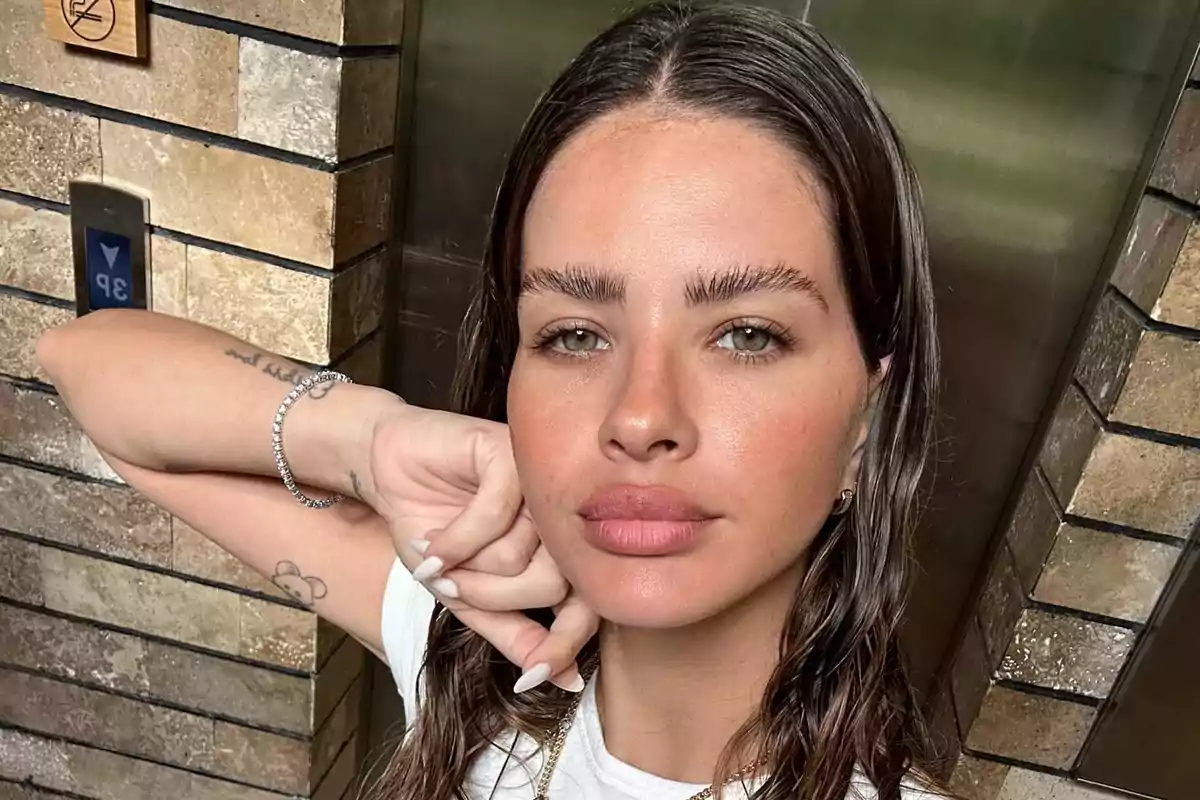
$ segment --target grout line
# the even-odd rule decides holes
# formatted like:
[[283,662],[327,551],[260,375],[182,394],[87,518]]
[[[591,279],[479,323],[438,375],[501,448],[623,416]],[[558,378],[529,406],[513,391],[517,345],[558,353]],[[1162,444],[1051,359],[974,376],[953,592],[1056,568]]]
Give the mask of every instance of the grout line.
[[1095,708],[1099,708],[1106,698],[1099,698],[1067,691],[1050,688],[1012,679],[998,679],[994,681],[994,685],[1014,691],[1023,693]]
[[84,690],[118,698],[150,706],[163,708],[216,722],[231,724],[244,728],[303,742],[310,742],[313,736],[241,719],[205,709],[196,708],[152,695],[145,695],[114,689],[99,683],[93,684],[81,679],[9,662],[0,657],[0,671],[8,671],[24,674],[36,678],[76,687]]
[[0,284],[0,294],[36,304],[74,311],[75,302],[56,297],[15,287]]
[[1186,539],[1166,534],[1144,530],[1117,523],[1094,519],[1067,512],[1062,521],[1074,527],[1107,533],[1132,539],[1152,542],[1182,549],[1186,543]]
[[61,478],[88,485],[97,485],[120,491],[134,491],[129,485],[105,479],[74,472],[54,466],[29,461],[25,459],[0,453],[0,463]]
[[1146,331],[1170,335],[1192,341],[1200,341],[1200,330],[1152,319],[1149,315],[1113,286],[1112,295],[1121,307]]
[[1007,766],[1069,779],[1071,775],[1069,769],[1051,767],[1021,760],[1019,759],[970,748],[964,743],[962,749],[963,753],[976,759],[989,761]]
[[1031,609],[1058,616],[1070,617],[1091,623],[1121,628],[1136,634],[1142,633],[1145,629],[1145,624],[1106,615],[1047,602],[1030,597],[1027,599],[1026,610]]

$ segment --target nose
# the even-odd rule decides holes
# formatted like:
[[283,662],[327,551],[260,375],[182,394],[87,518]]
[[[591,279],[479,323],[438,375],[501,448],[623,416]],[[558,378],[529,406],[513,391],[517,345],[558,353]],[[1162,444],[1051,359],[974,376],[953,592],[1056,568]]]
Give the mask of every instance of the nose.
[[694,453],[698,443],[698,429],[688,409],[688,399],[680,371],[667,353],[643,353],[630,360],[613,394],[614,399],[599,431],[600,447],[607,457],[616,460],[626,459],[638,462],[649,462],[659,459],[684,460]]

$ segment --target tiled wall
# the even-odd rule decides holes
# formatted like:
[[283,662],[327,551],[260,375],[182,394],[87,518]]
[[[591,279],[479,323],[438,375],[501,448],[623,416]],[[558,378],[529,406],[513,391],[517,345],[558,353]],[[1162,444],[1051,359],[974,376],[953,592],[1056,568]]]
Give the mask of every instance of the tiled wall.
[[1092,728],[1180,559],[1200,515],[1200,208],[1200,88],[1189,88],[1184,94],[1116,268],[1098,308],[1069,385],[1060,402],[954,662],[950,684],[955,726],[941,726],[962,750],[951,784],[968,800],[1091,800],[1110,796],[1072,780],[1071,771]]
[[118,800],[306,797],[335,800],[351,795],[366,739],[364,717],[370,681],[363,648],[121,483],[66,414],[35,364],[33,346],[41,332],[74,316],[74,289],[67,201],[69,180],[87,176],[148,196],[151,216],[152,305],[156,310],[208,323],[308,364],[337,366],[364,382],[378,381],[383,356],[381,335],[398,82],[401,0],[185,0],[151,4],[149,62],[138,63],[71,50],[42,36],[42,0],[7,0],[0,25],[0,798],[84,797]]

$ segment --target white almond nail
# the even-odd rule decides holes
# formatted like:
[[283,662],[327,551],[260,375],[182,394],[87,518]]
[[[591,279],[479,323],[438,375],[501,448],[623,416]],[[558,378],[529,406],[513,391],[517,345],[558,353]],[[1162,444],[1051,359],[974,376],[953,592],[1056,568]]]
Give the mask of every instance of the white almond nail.
[[419,582],[424,582],[439,576],[444,568],[444,563],[442,559],[436,556],[427,558],[419,564],[412,574],[412,577]]
[[576,694],[582,692],[586,687],[585,681],[581,675],[577,673],[572,681],[560,687],[565,690]]
[[421,555],[424,555],[429,548],[431,544],[428,540],[422,539],[414,539],[409,542],[409,546],[412,550]]
[[457,599],[461,596],[456,583],[448,578],[437,578],[428,583],[429,588],[436,593],[451,599]]
[[546,663],[539,663],[524,672],[515,684],[513,688],[514,693],[519,694],[532,689],[544,683],[550,676],[550,666]]

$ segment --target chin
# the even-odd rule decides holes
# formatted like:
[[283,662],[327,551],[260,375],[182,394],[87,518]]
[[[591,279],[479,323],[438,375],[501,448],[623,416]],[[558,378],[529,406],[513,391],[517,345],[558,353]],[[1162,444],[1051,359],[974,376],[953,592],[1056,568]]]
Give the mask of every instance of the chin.
[[593,552],[567,572],[567,578],[590,608],[606,622],[623,626],[652,629],[674,629],[696,624],[719,614],[738,602],[738,594],[733,587],[722,586],[712,578],[718,574],[696,554],[642,558]]

